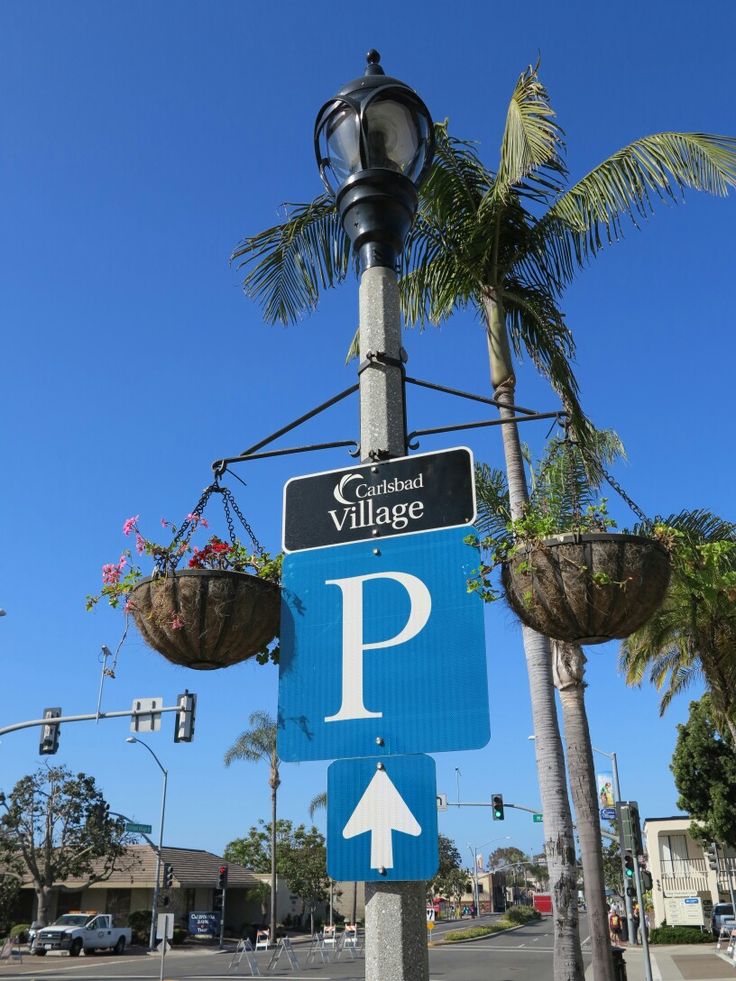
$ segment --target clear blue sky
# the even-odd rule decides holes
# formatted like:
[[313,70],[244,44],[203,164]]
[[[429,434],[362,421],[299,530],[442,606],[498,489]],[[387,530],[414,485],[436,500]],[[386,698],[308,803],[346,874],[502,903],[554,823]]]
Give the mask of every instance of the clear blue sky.
[[[320,191],[311,143],[315,111],[341,84],[361,73],[365,50],[377,46],[387,69],[418,89],[437,120],[449,116],[453,133],[478,140],[489,166],[494,164],[508,98],[518,74],[541,53],[541,72],[567,135],[573,179],[637,136],[668,129],[734,133],[733,62],[736,10],[727,0],[694,6],[686,2],[526,4],[522,7],[432,1],[338,6],[333,3],[49,2],[6,0],[0,6],[0,322],[2,326],[2,467],[0,626],[2,724],[38,716],[44,706],[61,705],[66,712],[94,711],[99,680],[98,648],[118,644],[123,619],[111,611],[84,612],[84,595],[98,588],[101,564],[119,556],[122,520],[134,514],[155,535],[161,516],[177,520],[194,506],[215,457],[235,453],[355,380],[343,357],[358,320],[356,281],[325,297],[318,313],[294,329],[266,327],[256,306],[244,298],[227,258],[239,239],[279,220],[279,202],[307,200]],[[600,256],[569,291],[564,306],[578,343],[578,370],[585,406],[597,423],[618,429],[630,458],[617,472],[632,497],[650,514],[703,505],[734,519],[733,492],[733,236],[736,202],[689,194],[685,206],[663,206],[647,226]],[[219,673],[193,675],[170,665],[130,635],[103,701],[108,710],[127,708],[135,696],[174,696],[187,686],[200,696],[196,742],[174,746],[169,719],[150,743],[171,771],[167,843],[218,850],[269,811],[265,768],[221,762],[253,709],[276,710],[277,671],[248,663]],[[437,756],[439,790],[455,796],[455,766],[461,770],[461,797],[476,801],[501,791],[509,801],[538,805],[528,695],[519,630],[499,603],[488,613],[487,634],[492,740],[481,752]],[[594,745],[619,754],[624,795],[639,800],[645,815],[674,814],[676,795],[668,767],[678,722],[688,713],[685,696],[660,720],[653,692],[626,690],[612,645],[589,649],[589,712]],[[126,745],[126,722],[67,726],[57,760],[95,775],[114,808],[156,825],[161,777],[144,750]],[[469,312],[426,334],[406,332],[412,374],[478,392],[488,392],[484,338]],[[240,467],[248,488],[231,483],[244,510],[267,547],[278,547],[282,483],[295,474],[350,465],[340,452]],[[440,826],[464,851],[507,833],[522,849],[539,848],[542,833],[529,816],[509,814],[505,825],[492,824],[488,812],[471,809],[440,815]],[[311,796],[325,788],[325,763],[283,766],[280,814],[302,822]],[[37,730],[5,737],[0,744],[0,785],[5,790],[37,764]],[[478,410],[444,397],[409,395],[411,428],[479,417]],[[354,401],[304,428],[303,441],[354,438],[358,428]],[[554,396],[526,365],[520,369],[519,402],[543,410],[557,408]],[[502,464],[497,429],[467,439],[479,459]],[[435,438],[421,445],[427,451],[461,441]],[[541,427],[526,436],[538,448],[546,435]],[[622,505],[611,504],[623,524],[631,519]]]

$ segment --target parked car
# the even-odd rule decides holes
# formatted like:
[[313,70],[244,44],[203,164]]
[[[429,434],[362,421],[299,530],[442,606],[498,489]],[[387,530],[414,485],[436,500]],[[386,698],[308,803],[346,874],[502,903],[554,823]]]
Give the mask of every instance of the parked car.
[[711,923],[712,932],[714,937],[718,938],[722,926],[726,925],[729,919],[735,927],[736,925],[736,920],[734,920],[734,911],[731,903],[717,903],[713,908]]
[[122,954],[131,940],[131,928],[114,928],[111,915],[91,912],[67,913],[58,918],[52,926],[40,928],[37,932],[33,947],[33,953],[43,957],[49,950],[68,950],[71,956],[77,956],[83,951],[90,954],[93,950],[109,949],[118,954]]

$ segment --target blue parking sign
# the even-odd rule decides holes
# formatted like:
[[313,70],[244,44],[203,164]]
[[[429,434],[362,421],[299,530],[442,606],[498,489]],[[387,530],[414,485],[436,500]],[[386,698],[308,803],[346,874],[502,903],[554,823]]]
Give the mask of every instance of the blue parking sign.
[[286,762],[433,752],[482,748],[490,736],[485,651],[483,602],[477,594],[467,592],[467,581],[478,564],[478,552],[463,542],[468,529],[456,528],[287,554],[283,564],[278,734],[278,754]]
[[431,879],[438,869],[438,847],[435,764],[431,756],[416,755],[399,757],[344,760],[335,761],[328,769],[328,812],[327,863],[328,875],[339,881],[414,881]]

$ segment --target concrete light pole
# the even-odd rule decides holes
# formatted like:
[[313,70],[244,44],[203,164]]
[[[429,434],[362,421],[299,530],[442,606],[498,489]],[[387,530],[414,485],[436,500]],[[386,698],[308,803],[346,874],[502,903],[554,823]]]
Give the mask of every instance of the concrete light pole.
[[148,744],[139,738],[131,735],[125,742],[132,744],[139,744],[147,750],[156,762],[163,775],[163,785],[160,816],[159,841],[157,852],[156,874],[152,908],[149,942],[149,950],[155,950],[156,928],[156,922],[160,889],[160,881],[164,828],[168,775],[168,771],[161,763],[158,757]]
[[[377,51],[368,52],[365,75],[347,84],[320,110],[315,126],[315,149],[323,183],[335,197],[343,226],[359,259],[361,271],[359,294],[359,371],[361,459],[368,463],[403,456],[407,453],[400,305],[396,267],[419,202],[416,189],[428,172],[434,150],[432,118],[422,100],[404,83],[385,75]],[[426,888],[424,882],[366,882],[365,981],[429,981],[426,918]]]

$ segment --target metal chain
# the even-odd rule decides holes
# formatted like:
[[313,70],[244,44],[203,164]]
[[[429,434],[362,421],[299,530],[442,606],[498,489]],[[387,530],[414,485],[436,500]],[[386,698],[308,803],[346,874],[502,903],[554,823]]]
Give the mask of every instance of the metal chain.
[[[652,521],[632,499],[614,477],[603,466],[599,459],[591,459],[591,452],[580,445],[575,439],[571,438],[569,420],[564,424],[564,435],[540,472],[537,479],[537,486],[535,490],[540,487],[543,477],[552,464],[558,454],[569,447],[577,446],[583,456],[598,469],[612,489],[617,493],[641,522],[646,525],[651,525]],[[569,467],[572,473],[572,459],[570,458]],[[577,499],[574,503],[577,510],[578,504]]]
[[204,490],[196,506],[191,513],[192,517],[183,522],[167,551],[169,556],[161,556],[156,562],[156,573],[163,574],[168,566],[175,571],[184,552],[174,548],[182,542],[187,545],[198,525],[206,505],[212,493],[222,491],[216,478],[216,480]]
[[222,488],[223,500],[231,540],[234,544],[236,540],[231,514],[230,514],[228,504],[231,506],[247,533],[256,551],[262,556],[266,555],[265,550],[255,535],[250,525],[240,510],[232,494],[228,488]]
[[219,486],[219,474],[213,483],[204,490],[190,517],[183,522],[167,551],[167,555],[159,557],[156,561],[156,571],[159,575],[164,573],[168,567],[173,571],[178,565],[185,550],[181,550],[176,547],[183,543],[187,545],[200,522],[205,508],[212,494],[217,493],[221,494],[230,540],[234,546],[237,542],[233,520],[230,508],[234,511],[247,533],[253,546],[260,556],[265,556],[265,550],[256,537],[250,525],[239,508],[230,490],[226,487]]
[[611,474],[609,473],[599,464],[602,473],[604,477],[609,484],[619,495],[643,524],[649,525],[653,524],[647,516],[638,506],[624,490]]

